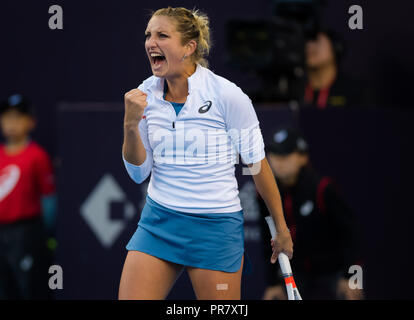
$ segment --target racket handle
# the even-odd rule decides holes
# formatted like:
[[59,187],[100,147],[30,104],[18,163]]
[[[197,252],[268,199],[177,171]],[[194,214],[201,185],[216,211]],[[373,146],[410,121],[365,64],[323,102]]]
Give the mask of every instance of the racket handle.
[[283,253],[280,253],[278,256],[278,260],[281,268],[282,274],[283,275],[292,275],[292,271],[289,259],[287,255]]
[[[279,253],[278,258],[278,259],[281,269],[283,275],[290,275],[292,274],[292,270],[290,264],[289,259],[285,253]],[[265,219],[269,227],[272,238],[272,239],[276,239],[277,233],[274,222],[271,216],[266,216]]]

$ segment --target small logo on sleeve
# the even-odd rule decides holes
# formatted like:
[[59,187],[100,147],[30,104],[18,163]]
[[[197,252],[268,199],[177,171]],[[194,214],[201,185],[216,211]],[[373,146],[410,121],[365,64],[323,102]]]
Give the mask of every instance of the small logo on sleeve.
[[200,113],[204,113],[208,112],[211,107],[212,103],[211,101],[207,101],[203,103],[205,104],[199,108],[198,112]]

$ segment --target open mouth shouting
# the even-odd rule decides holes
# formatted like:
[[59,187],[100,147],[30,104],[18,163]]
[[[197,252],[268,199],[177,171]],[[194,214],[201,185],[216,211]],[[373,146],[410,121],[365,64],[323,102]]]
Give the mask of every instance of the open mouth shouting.
[[151,64],[154,70],[157,70],[161,68],[166,61],[166,60],[165,56],[160,53],[152,52],[151,51],[150,56]]

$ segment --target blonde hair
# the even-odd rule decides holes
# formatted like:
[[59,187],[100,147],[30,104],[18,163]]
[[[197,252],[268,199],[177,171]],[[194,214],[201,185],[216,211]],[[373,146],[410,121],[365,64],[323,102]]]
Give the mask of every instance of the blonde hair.
[[208,68],[208,62],[206,58],[209,53],[211,45],[209,22],[208,16],[196,9],[190,10],[183,7],[179,7],[175,8],[171,7],[167,7],[158,10],[152,13],[152,17],[157,16],[166,16],[172,18],[176,23],[176,28],[182,37],[182,44],[185,45],[191,40],[195,40],[197,44],[196,49],[192,55],[192,58],[194,62]]

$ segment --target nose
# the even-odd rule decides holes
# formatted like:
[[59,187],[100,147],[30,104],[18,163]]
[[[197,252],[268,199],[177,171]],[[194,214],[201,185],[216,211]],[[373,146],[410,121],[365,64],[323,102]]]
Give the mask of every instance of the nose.
[[152,49],[156,47],[157,47],[157,43],[155,39],[153,38],[155,37],[150,36],[146,41],[146,45],[147,49]]

